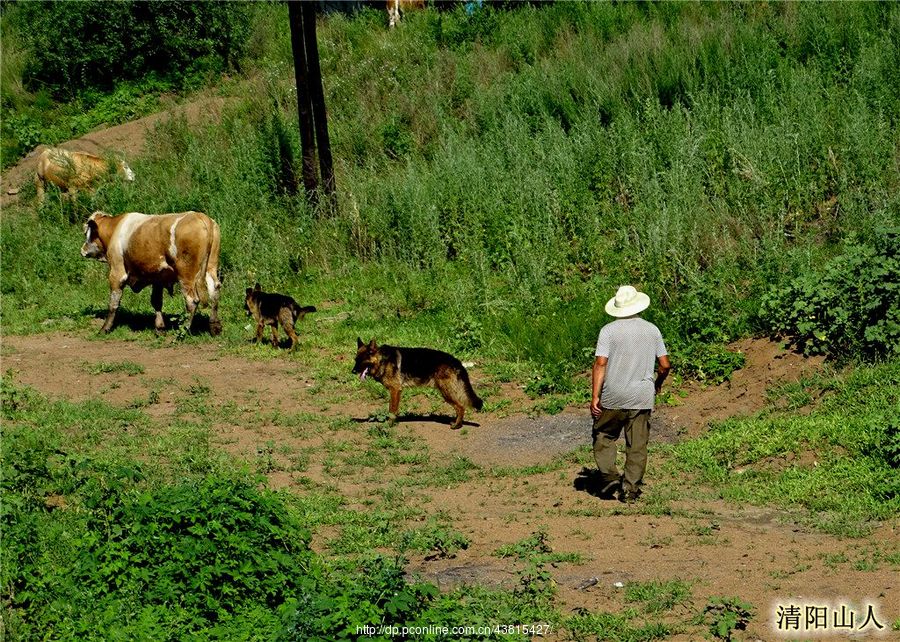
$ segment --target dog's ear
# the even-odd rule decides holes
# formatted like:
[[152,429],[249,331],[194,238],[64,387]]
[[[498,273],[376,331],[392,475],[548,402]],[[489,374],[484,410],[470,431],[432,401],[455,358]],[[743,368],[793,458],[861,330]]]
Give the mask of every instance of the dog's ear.
[[261,289],[261,287],[259,283],[257,282],[254,287],[255,292],[256,291],[260,291]]
[[362,347],[364,344],[360,337],[357,337],[357,347],[358,349]]
[[377,349],[377,345],[375,340],[376,339],[372,338],[368,346],[370,350],[374,350]]
[[249,297],[253,292],[254,291],[253,288],[248,287],[247,289],[246,287],[245,295]]

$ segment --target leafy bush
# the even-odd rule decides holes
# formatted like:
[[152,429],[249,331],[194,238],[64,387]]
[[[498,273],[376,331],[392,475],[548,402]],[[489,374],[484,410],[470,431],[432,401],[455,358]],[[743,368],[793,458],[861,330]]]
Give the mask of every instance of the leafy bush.
[[[144,603],[164,605],[173,601],[195,616],[198,623],[217,620],[233,612],[246,603],[261,603],[271,607],[280,605],[309,570],[308,534],[289,518],[280,500],[270,493],[261,492],[249,482],[212,478],[206,480],[164,487],[132,497],[122,497],[110,510],[97,512],[87,526],[101,533],[111,524],[117,525],[107,538],[99,539],[74,562],[73,571],[85,587],[94,587],[98,595],[113,591],[140,594]],[[92,505],[93,498],[87,498],[86,507],[97,509],[105,506]]]
[[[12,629],[23,639],[54,634],[62,638],[107,639],[116,632],[124,637],[171,639],[174,632],[201,631],[263,608],[271,613],[317,571],[309,547],[309,534],[291,517],[277,494],[259,490],[254,480],[215,476],[173,484],[149,485],[142,465],[127,461],[105,461],[76,453],[66,447],[55,424],[61,420],[66,427],[79,421],[68,404],[51,404],[4,381],[3,394],[5,425],[2,486],[4,530],[2,587]],[[92,423],[120,426],[134,411],[115,411],[108,417],[92,414]],[[39,431],[28,426],[33,419],[46,422]]]
[[180,75],[193,71],[224,71],[236,66],[249,32],[249,13],[245,3],[233,3],[180,1],[153,3],[126,0],[114,3],[96,1],[71,3],[43,2],[23,3],[14,18],[31,53],[24,75],[31,86],[49,86],[57,96],[72,97],[77,90],[89,87],[110,88],[118,81],[138,79],[152,72]]
[[849,243],[842,254],[832,259],[821,268],[802,275],[786,287],[774,290],[764,299],[764,317],[770,322],[772,331],[788,336],[806,354],[825,354],[840,358],[861,357],[866,359],[900,357],[900,228],[879,231],[872,243]]
[[712,598],[704,609],[703,618],[709,626],[709,631],[714,639],[730,641],[736,631],[741,631],[745,630],[753,615],[753,606],[735,597],[723,597],[721,598]]
[[431,584],[407,583],[400,560],[376,556],[345,573],[337,573],[331,576],[330,581],[304,587],[285,614],[281,640],[317,642],[340,642],[360,639],[357,627],[368,625],[412,623],[438,593],[437,588]]

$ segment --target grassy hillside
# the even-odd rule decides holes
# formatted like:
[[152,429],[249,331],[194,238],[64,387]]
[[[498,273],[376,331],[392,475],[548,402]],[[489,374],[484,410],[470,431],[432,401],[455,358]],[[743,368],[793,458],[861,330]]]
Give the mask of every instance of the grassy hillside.
[[344,301],[353,311],[355,332],[511,359],[559,372],[580,368],[602,320],[601,306],[621,282],[646,288],[655,302],[650,317],[661,325],[685,374],[722,374],[735,361],[714,346],[769,325],[758,313],[762,296],[840,253],[847,239],[867,243],[880,227],[900,221],[898,154],[900,11],[892,5],[624,5],[561,3],[513,10],[412,14],[400,30],[384,30],[381,13],[329,17],[319,26],[320,43],[340,197],[340,215],[328,220],[309,210],[301,196],[286,195],[283,157],[298,158],[286,11],[279,5],[259,8],[249,50],[255,57],[241,97],[220,122],[195,130],[178,121],[158,130],[135,165],[140,179],[128,188],[111,185],[73,211],[53,202],[39,213],[39,230],[19,216],[4,216],[3,247],[8,266],[48,266],[50,284],[26,270],[6,269],[4,323],[9,332],[31,331],[48,314],[80,320],[87,303],[103,301],[97,272],[75,255],[81,220],[90,210],[207,211],[222,225],[225,304],[236,315],[242,288],[253,280],[298,293],[303,299]]
[[[704,437],[660,450],[662,491],[683,494],[688,480],[710,485],[723,499],[805,509],[817,527],[852,536],[898,514],[897,356],[900,352],[900,136],[900,6],[895,3],[627,4],[562,2],[514,9],[412,13],[391,32],[378,12],[323,17],[318,33],[339,193],[338,215],[314,211],[291,188],[300,155],[286,8],[279,3],[253,5],[241,73],[206,89],[232,94],[220,122],[194,126],[177,119],[152,131],[131,185],[110,182],[71,205],[54,197],[37,209],[29,186],[0,221],[2,328],[7,335],[63,330],[87,333],[107,304],[106,266],[79,257],[83,221],[90,212],[205,210],[221,224],[224,348],[248,356],[242,291],[256,281],[321,309],[316,338],[307,337],[312,376],[324,388],[348,373],[333,356],[352,353],[356,336],[394,343],[434,346],[477,361],[490,385],[514,379],[551,411],[587,397],[585,381],[572,378],[589,367],[606,300],[625,282],[651,294],[649,317],[663,329],[678,375],[715,381],[742,363],[724,345],[746,334],[786,332],[804,348],[854,362],[857,369],[772,393],[781,406],[715,426]],[[515,592],[475,588],[441,595],[431,586],[403,582],[403,554],[463,545],[448,516],[406,510],[387,490],[372,510],[357,510],[333,487],[275,496],[210,445],[214,417],[228,413],[201,393],[199,407],[168,425],[140,409],[52,400],[4,379],[4,509],[12,517],[3,552],[4,607],[13,635],[176,639],[186,631],[203,639],[334,639],[370,622],[448,623],[476,614],[478,621],[548,621],[577,638],[660,639],[679,632],[653,618],[590,613],[563,616],[554,606],[554,587],[536,534]],[[101,94],[78,93],[82,114],[24,88],[25,38],[10,28],[4,21],[4,58],[4,111],[32,143],[57,141],[96,124],[151,109],[169,79],[131,78]],[[413,465],[409,483],[436,488],[489,474],[465,459],[449,466],[421,455],[419,445],[374,424],[363,437],[369,466]],[[147,291],[124,296],[116,338],[164,344],[139,327],[151,313]],[[322,556],[310,551],[308,529],[341,528]],[[216,534],[181,528],[184,514],[204,523],[221,503]],[[364,433],[356,424],[312,415],[302,419],[314,431],[336,426]],[[230,546],[216,559],[202,543],[220,535]],[[552,466],[574,466],[590,460],[583,451]],[[174,340],[198,343],[213,339],[177,332]],[[182,312],[180,299],[166,299],[166,313]],[[227,575],[236,593],[218,590]]]

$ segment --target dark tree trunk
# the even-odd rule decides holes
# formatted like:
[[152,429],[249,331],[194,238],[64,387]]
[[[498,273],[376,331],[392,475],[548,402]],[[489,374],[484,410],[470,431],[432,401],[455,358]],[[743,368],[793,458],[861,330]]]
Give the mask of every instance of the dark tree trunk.
[[[297,94],[299,123],[302,153],[302,176],[307,198],[311,205],[316,206],[318,194],[318,181],[316,164],[316,148],[314,134],[313,114],[309,84],[310,80],[307,68],[306,46],[304,40],[304,16],[303,6],[308,3],[288,0],[292,49],[293,53]],[[321,88],[321,77],[317,81]]]
[[316,35],[315,4],[311,2],[302,2],[302,22],[304,34],[303,38],[306,50],[307,75],[309,90],[309,97],[311,101],[313,110],[316,140],[319,154],[320,168],[324,191],[328,200],[328,205],[332,215],[336,210],[336,189],[327,123],[327,119]]

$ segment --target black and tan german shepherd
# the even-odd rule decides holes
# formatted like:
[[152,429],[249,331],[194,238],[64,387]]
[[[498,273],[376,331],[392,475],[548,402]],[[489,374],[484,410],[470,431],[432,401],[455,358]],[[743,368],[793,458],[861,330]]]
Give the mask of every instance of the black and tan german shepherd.
[[257,323],[256,332],[256,343],[261,341],[265,325],[270,325],[272,329],[272,345],[278,348],[278,337],[277,328],[279,321],[291,339],[290,351],[294,349],[298,341],[297,335],[294,329],[294,325],[298,319],[302,319],[307,313],[316,312],[316,308],[312,306],[299,306],[294,299],[289,296],[276,293],[268,293],[261,291],[260,283],[256,283],[254,288],[246,288],[245,308],[249,316],[253,316]]
[[389,411],[395,420],[398,411],[402,388],[406,386],[434,386],[440,391],[446,401],[456,409],[456,419],[451,429],[458,429],[462,426],[465,408],[470,407],[480,411],[484,403],[473,390],[467,371],[460,361],[448,353],[428,348],[410,348],[385,345],[378,346],[373,338],[367,345],[359,338],[353,373],[359,374],[361,380],[370,376],[388,389],[390,393]]

